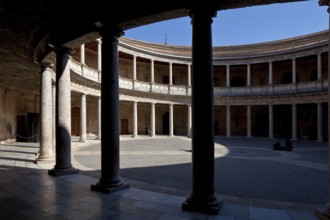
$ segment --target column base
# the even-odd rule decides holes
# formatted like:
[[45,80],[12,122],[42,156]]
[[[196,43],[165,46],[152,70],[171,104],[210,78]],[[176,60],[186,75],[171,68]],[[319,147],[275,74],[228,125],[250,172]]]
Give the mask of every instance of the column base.
[[35,161],[35,164],[44,164],[55,163],[55,158],[51,157],[45,157],[41,158],[37,158]]
[[50,170],[48,170],[48,174],[52,176],[61,176],[74,174],[78,174],[78,170],[72,167],[70,168],[62,169],[54,168]]
[[100,192],[109,194],[110,193],[111,193],[122,190],[128,188],[129,188],[129,184],[126,183],[121,180],[113,182],[107,183],[100,183],[102,182],[101,180],[96,183],[97,184],[91,185],[91,190]]
[[315,209],[314,213],[315,213],[316,216],[321,220],[330,220],[330,203],[328,204],[327,204],[325,208],[319,208]]
[[188,211],[204,213],[209,214],[216,215],[218,214],[223,203],[223,200],[219,198],[218,197],[216,194],[212,194],[207,200],[198,198],[191,196],[182,204],[182,210],[184,211]]

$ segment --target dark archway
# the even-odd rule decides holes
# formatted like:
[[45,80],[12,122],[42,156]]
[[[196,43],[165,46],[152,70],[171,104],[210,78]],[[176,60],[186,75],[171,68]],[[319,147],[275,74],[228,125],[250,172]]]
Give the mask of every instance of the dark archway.
[[243,77],[239,76],[235,76],[231,79],[230,83],[231,87],[242,87],[246,86],[245,79]]
[[168,112],[164,113],[164,114],[162,118],[162,131],[164,135],[168,135],[169,133],[169,112]]

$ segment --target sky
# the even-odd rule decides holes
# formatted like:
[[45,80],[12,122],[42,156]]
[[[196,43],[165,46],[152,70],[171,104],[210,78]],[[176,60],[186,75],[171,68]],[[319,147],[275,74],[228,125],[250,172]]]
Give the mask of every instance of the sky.
[[[248,44],[258,43],[284,39],[322,31],[329,29],[329,16],[326,6],[319,6],[318,0],[307,0],[307,1],[288,3],[278,3],[269,5],[257,6],[235,9],[218,11],[216,17],[213,18],[212,29],[212,42],[213,46],[224,46]],[[192,28],[189,17],[184,17],[155,23],[131,29],[125,31],[124,37],[131,38],[143,41],[162,44],[166,43],[172,45],[191,46],[192,38]]]

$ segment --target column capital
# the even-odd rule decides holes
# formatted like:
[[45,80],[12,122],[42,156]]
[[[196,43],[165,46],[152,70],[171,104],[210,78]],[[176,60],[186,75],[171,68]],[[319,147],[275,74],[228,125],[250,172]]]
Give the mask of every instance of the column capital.
[[95,38],[95,42],[99,43],[97,44],[102,44],[102,39],[100,38],[96,39]]
[[123,30],[113,25],[109,25],[107,26],[103,26],[100,30],[99,32],[102,37],[105,35],[103,34],[110,34],[118,38],[124,35],[124,34]]
[[39,68],[41,73],[48,69],[50,70],[54,67],[54,63],[47,63],[43,62],[39,64]]
[[74,52],[74,50],[70,48],[64,47],[56,47],[54,50],[56,54],[67,54],[72,55]]
[[200,18],[210,18],[216,17],[217,13],[217,10],[211,5],[213,4],[208,4],[198,5],[198,3],[196,4],[192,4],[190,8],[188,8],[188,13],[191,19],[192,19],[192,23],[193,23],[196,16]]

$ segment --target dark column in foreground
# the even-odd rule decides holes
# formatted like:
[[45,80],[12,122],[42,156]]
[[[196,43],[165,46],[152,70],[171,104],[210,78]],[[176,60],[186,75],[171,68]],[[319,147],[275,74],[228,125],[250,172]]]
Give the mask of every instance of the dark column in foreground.
[[211,26],[215,11],[203,7],[190,10],[190,14],[192,26],[192,102],[192,191],[190,196],[182,205],[182,210],[201,212],[211,214],[218,214],[222,201],[215,192],[214,187],[214,110],[213,77],[212,36]]
[[119,124],[120,120],[119,89],[118,58],[118,38],[122,35],[122,31],[116,28],[106,27],[101,31],[102,39],[102,66],[101,89],[101,165],[101,178],[95,185],[91,185],[92,190],[109,193],[130,187],[129,185],[123,181],[119,174],[120,157],[119,153],[120,139],[120,128]]
[[56,54],[56,163],[53,169],[49,170],[48,174],[55,176],[74,174],[78,173],[78,170],[74,168],[71,163],[71,105],[70,72],[70,66],[69,66],[71,50],[67,48],[59,48],[55,50]]

